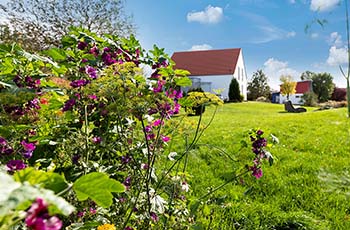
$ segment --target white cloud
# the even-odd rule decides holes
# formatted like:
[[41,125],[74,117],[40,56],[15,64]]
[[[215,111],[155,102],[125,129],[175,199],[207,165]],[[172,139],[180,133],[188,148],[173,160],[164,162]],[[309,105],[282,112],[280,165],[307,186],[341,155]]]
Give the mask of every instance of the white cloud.
[[292,32],[287,32],[286,36],[287,38],[294,37],[296,36],[296,32],[294,31],[290,31]]
[[190,22],[199,22],[205,24],[213,24],[217,23],[221,21],[223,17],[223,9],[220,7],[214,7],[210,5],[208,5],[204,11],[194,12],[188,13],[187,16],[187,21]]
[[328,11],[334,8],[336,5],[340,3],[340,0],[311,0],[310,10],[311,9],[313,11],[320,11],[320,12],[324,11]]
[[337,48],[336,46],[332,46],[329,51],[329,56],[327,60],[327,64],[331,65],[332,66],[337,66],[342,64],[347,63],[348,59],[348,56],[347,49],[344,47]]
[[269,58],[264,64],[264,71],[267,76],[268,76],[269,80],[269,84],[272,89],[279,90],[280,80],[281,75],[290,75],[295,79],[293,80],[297,80],[300,75],[301,74],[297,71],[293,69],[288,66],[288,62],[284,62],[273,58]]
[[319,34],[317,33],[312,33],[311,36],[312,39],[315,39],[319,37]]
[[207,50],[209,50],[213,48],[213,47],[207,44],[203,44],[201,45],[193,45],[190,50],[191,51]]
[[291,4],[295,4],[297,2],[294,0],[290,0],[289,1]]
[[338,32],[334,32],[330,34],[330,37],[328,41],[329,41],[330,45],[337,46],[335,47],[339,47],[343,46],[343,43],[341,35],[338,34]]

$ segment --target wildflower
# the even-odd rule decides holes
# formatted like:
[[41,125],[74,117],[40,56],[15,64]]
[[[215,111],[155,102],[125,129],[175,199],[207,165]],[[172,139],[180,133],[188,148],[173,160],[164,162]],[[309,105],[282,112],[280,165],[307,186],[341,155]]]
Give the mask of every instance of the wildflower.
[[50,216],[48,210],[48,206],[44,201],[43,199],[39,198],[37,198],[33,204],[31,206],[27,212],[27,214],[25,220],[26,225],[31,229],[36,230],[60,230],[62,227],[62,222],[60,219],[55,216]]
[[189,187],[190,187],[188,183],[185,181],[184,180],[181,184],[181,190],[187,192],[189,191]]
[[70,99],[67,101],[65,103],[62,110],[63,112],[67,111],[72,110],[73,106],[76,104],[76,100],[72,98],[73,99]]
[[177,156],[177,153],[175,152],[171,152],[168,154],[168,158],[170,161],[174,161],[175,159],[173,158]]
[[2,137],[0,137],[0,145],[6,145],[7,143],[6,139]]
[[21,140],[21,144],[23,147],[24,151],[22,153],[23,157],[27,158],[28,159],[32,157],[32,154],[33,152],[36,148],[35,144],[33,143],[26,142],[24,139],[22,142]]
[[92,140],[93,143],[96,144],[100,144],[102,142],[102,138],[97,136],[98,137],[93,137]]
[[162,137],[163,142],[167,142],[170,141],[170,137],[166,136],[162,136],[161,139]]
[[90,81],[83,79],[78,79],[80,80],[75,80],[70,83],[70,87],[71,86],[74,88],[78,88],[86,85],[90,83]]
[[153,122],[153,126],[155,126],[164,125],[164,121],[163,121],[159,119],[157,119],[157,120]]
[[47,105],[49,102],[50,101],[46,98],[40,98],[40,103],[43,104]]
[[156,213],[152,212],[150,214],[151,219],[155,222],[158,222],[159,220],[159,218]]
[[97,96],[95,95],[88,95],[88,98],[92,100],[97,100]]
[[115,226],[113,225],[115,224],[104,224],[99,226],[98,225],[97,230],[116,230]]
[[132,159],[130,156],[126,155],[124,156],[123,157],[122,155],[121,160],[123,164],[128,164]]
[[133,228],[129,226],[128,226],[124,228],[126,229],[124,230],[133,230],[135,228]]
[[81,155],[80,154],[76,154],[72,156],[72,163],[74,164],[78,164],[79,162],[80,157],[81,159]]
[[95,56],[96,58],[98,56],[99,52],[98,48],[97,48],[95,44],[90,50],[89,52]]
[[6,167],[7,165],[7,170],[10,172],[12,172],[20,170],[25,168],[28,166],[21,160],[11,160],[7,163]]
[[263,172],[261,168],[256,166],[251,166],[253,167],[250,167],[251,172],[252,170],[252,175],[257,179],[261,178],[263,176]]
[[88,46],[88,43],[81,41],[80,40],[77,46],[78,49],[83,50]]
[[85,72],[91,77],[89,78],[95,79],[97,78],[97,74],[96,69],[90,66],[86,66]]

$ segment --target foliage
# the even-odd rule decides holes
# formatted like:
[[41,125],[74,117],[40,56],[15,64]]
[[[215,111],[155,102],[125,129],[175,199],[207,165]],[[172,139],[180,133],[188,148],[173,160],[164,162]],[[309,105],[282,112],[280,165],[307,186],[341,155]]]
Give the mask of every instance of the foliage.
[[3,14],[7,16],[8,23],[2,25],[0,41],[4,43],[11,43],[15,41],[20,44],[27,50],[42,50],[54,46],[58,46],[62,37],[67,34],[71,26],[76,26],[85,28],[101,35],[105,33],[110,34],[125,36],[135,29],[129,17],[124,13],[124,2],[120,0],[86,0],[83,4],[78,0],[68,1],[24,0],[14,0],[9,2],[5,5],[0,3],[0,9]]
[[333,78],[330,73],[318,73],[313,76],[312,83],[313,90],[314,92],[317,96],[319,102],[324,102],[328,100],[331,96],[333,92],[334,87]]
[[292,76],[288,75],[282,75],[280,78],[280,80],[282,83],[280,87],[281,89],[281,94],[283,95],[287,95],[287,100],[289,100],[289,96],[290,94],[294,94],[296,91],[296,84],[298,84],[294,81],[293,80]]
[[240,92],[239,85],[238,81],[234,78],[233,77],[229,86],[229,100],[235,102],[240,102],[242,101]]
[[306,70],[308,71],[304,71],[301,75],[300,78],[302,81],[311,80],[312,80],[312,79],[315,74],[314,72],[310,71]]
[[180,99],[179,103],[188,110],[190,114],[201,115],[204,111],[206,106],[213,105],[220,106],[218,105],[223,105],[223,101],[217,96],[213,94],[208,92],[193,91],[188,93],[186,97]]
[[248,95],[248,99],[251,100],[255,100],[259,97],[263,96],[268,98],[270,94],[270,88],[268,85],[268,79],[264,72],[260,69],[253,73],[253,75],[251,81],[249,82],[248,83],[247,89],[249,93]]
[[307,92],[303,94],[302,99],[304,103],[304,105],[309,106],[313,106],[313,107],[317,105],[317,95],[313,92]]
[[336,101],[345,101],[346,99],[346,88],[342,88],[334,87],[334,89],[330,99]]
[[[73,28],[71,32],[63,38],[60,48],[55,47],[38,54],[26,52],[18,45],[0,45],[0,81],[2,86],[0,94],[0,163],[10,176],[11,180],[15,179],[23,185],[19,191],[14,193],[0,187],[10,198],[5,198],[5,205],[18,197],[22,198],[15,206],[7,205],[5,210],[0,216],[0,227],[26,228],[37,229],[41,226],[55,230],[64,229],[187,229],[194,225],[194,220],[200,215],[196,212],[190,213],[193,202],[200,205],[199,196],[192,196],[189,183],[192,176],[187,172],[188,158],[211,121],[205,126],[201,125],[202,115],[197,124],[187,127],[181,123],[185,116],[180,112],[180,103],[187,106],[223,105],[222,101],[213,94],[201,92],[193,92],[183,99],[181,87],[190,85],[191,81],[187,77],[188,71],[172,69],[174,64],[164,50],[154,46],[153,50],[146,52],[132,35],[128,39],[110,35],[100,36],[87,30]],[[244,169],[244,174],[251,172],[257,178],[262,177],[262,163],[264,159],[272,163],[272,155],[265,149],[269,148],[261,130],[255,130],[250,135],[255,157],[252,165]],[[167,153],[180,126],[184,131],[186,142],[181,149]],[[152,70],[151,76],[146,77],[142,75],[141,65],[148,65]],[[228,182],[205,194],[210,197]],[[235,176],[229,182],[234,182],[239,177]],[[250,149],[247,143],[245,148]]]

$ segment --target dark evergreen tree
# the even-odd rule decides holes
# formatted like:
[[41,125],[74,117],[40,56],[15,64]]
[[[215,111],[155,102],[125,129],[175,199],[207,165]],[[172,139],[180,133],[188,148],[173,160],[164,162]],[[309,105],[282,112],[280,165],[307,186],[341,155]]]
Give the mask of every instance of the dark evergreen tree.
[[238,81],[234,78],[233,77],[229,86],[229,92],[228,97],[229,95],[229,101],[238,102],[238,101],[242,101],[241,98],[240,92],[239,85]]

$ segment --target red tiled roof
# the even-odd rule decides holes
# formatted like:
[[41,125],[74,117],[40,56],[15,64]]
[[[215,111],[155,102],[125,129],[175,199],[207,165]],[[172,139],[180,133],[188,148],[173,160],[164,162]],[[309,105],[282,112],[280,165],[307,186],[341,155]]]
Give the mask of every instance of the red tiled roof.
[[311,89],[312,81],[300,81],[302,82],[297,82],[296,89],[296,93],[304,94],[305,93],[310,91]]
[[171,59],[176,63],[175,69],[183,69],[187,70],[191,73],[190,76],[215,75],[226,75],[233,74],[235,70],[239,55],[241,50],[239,47],[235,49],[207,50],[203,51],[192,51],[176,52],[172,55]]

